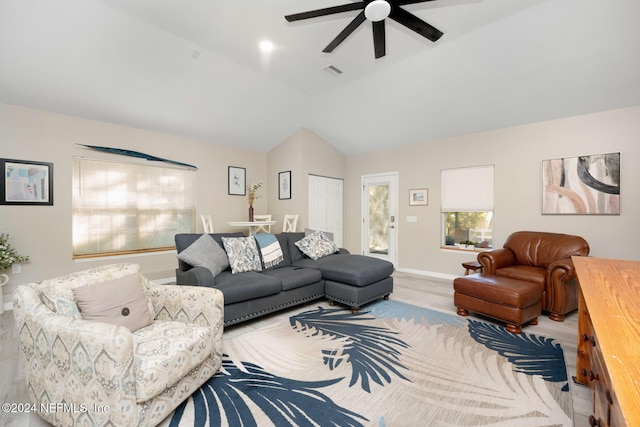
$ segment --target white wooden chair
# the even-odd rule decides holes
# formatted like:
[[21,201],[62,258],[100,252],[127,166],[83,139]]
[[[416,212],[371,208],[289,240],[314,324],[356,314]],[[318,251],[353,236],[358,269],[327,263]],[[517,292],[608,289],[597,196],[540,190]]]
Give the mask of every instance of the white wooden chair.
[[298,214],[285,214],[284,218],[283,227],[283,232],[295,232],[297,226]]
[[[271,224],[267,224],[263,225],[256,224],[254,233],[271,233]],[[272,215],[268,214],[270,215],[254,215],[254,221],[258,222],[263,221],[271,221],[272,219]]]
[[203,224],[204,233],[214,233],[214,230],[212,220],[210,215],[201,215],[201,219]]

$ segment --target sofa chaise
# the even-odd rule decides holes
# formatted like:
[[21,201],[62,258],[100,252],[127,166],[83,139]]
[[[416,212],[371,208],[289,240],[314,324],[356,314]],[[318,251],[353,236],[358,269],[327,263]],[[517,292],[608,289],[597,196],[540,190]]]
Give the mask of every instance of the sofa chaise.
[[[203,234],[176,234],[175,239],[178,256],[178,267],[176,271],[176,283],[180,285],[205,286],[219,289],[224,294],[224,324],[227,326],[289,307],[325,297],[333,304],[337,302],[348,306],[356,312],[361,306],[378,298],[387,298],[393,292],[393,266],[390,262],[367,256],[351,254],[345,249],[341,248],[334,253],[314,259],[306,255],[296,244],[306,237],[304,232],[273,234],[281,249],[283,260],[276,265],[266,267],[262,261],[260,268],[253,271],[234,272],[232,267],[228,267],[216,274],[199,262],[187,263],[182,255],[188,249],[201,241]],[[233,238],[249,239],[241,233],[208,233],[220,248],[225,248],[225,239]]]

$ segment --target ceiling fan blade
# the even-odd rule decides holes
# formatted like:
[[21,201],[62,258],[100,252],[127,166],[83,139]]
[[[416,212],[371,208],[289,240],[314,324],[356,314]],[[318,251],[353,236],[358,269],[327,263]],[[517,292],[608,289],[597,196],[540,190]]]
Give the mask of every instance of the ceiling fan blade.
[[377,59],[385,56],[386,52],[385,31],[385,27],[384,20],[372,22],[373,30],[373,35],[375,58]]
[[343,41],[361,24],[366,20],[365,15],[363,10],[332,40],[323,50],[323,52],[328,53],[332,52],[339,44]]
[[421,35],[434,42],[438,40],[443,34],[442,32],[419,18],[411,13],[399,7],[396,7],[391,10],[389,17],[399,23]]
[[285,16],[285,19],[289,22],[318,17],[355,10],[364,9],[364,2],[356,2],[358,3],[353,3],[315,10]]

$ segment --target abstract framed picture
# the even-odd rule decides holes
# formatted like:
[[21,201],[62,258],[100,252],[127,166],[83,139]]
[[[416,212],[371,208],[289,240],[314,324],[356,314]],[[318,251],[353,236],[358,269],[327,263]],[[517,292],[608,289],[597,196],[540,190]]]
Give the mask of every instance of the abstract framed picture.
[[620,153],[611,153],[570,157],[542,161],[542,214],[612,215],[620,215]]
[[412,206],[420,206],[420,205],[424,206],[428,205],[428,189],[425,188],[421,189],[409,189],[409,205]]
[[0,159],[0,168],[2,171],[0,194],[0,205],[53,205],[53,163],[10,159]]
[[279,185],[278,190],[278,198],[281,200],[287,199],[291,199],[291,171],[286,171],[284,172],[279,172],[278,177],[278,181]]
[[229,166],[228,169],[228,195],[237,195],[246,196],[246,169],[241,167]]

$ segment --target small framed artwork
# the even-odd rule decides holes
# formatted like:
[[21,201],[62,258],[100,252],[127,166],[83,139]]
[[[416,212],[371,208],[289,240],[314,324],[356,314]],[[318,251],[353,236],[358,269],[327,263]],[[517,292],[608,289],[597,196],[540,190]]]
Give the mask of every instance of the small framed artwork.
[[428,189],[425,188],[421,189],[409,189],[409,206],[423,206],[428,205]]
[[0,194],[0,205],[53,205],[53,163],[8,159],[0,159],[0,167],[2,171]]
[[287,171],[278,173],[278,184],[279,182],[278,196],[280,200],[287,199],[291,199],[291,171]]
[[228,166],[228,195],[237,195],[246,196],[246,169],[241,167]]

